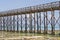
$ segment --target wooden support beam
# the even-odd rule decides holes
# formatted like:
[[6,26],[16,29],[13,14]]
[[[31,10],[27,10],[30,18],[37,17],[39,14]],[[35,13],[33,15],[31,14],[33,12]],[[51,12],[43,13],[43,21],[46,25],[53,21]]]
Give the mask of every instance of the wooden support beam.
[[[60,22],[59,24],[59,37],[60,35]],[[59,11],[59,23],[60,21],[60,9]]]
[[40,34],[41,32],[41,12],[39,13],[40,23]]
[[25,32],[27,32],[27,14],[25,14]]
[[3,29],[5,32],[5,18],[3,17],[2,16],[3,20]]
[[12,17],[10,15],[10,31],[12,31]]
[[36,31],[36,23],[35,16],[35,12],[34,14],[34,34]]
[[44,11],[44,34],[47,34],[48,26],[48,21],[47,14],[47,10],[46,13]]
[[39,33],[39,27],[38,16],[38,12],[37,14],[37,33]]
[[44,34],[46,34],[45,22],[45,12],[43,13],[44,17]]
[[46,29],[46,33],[47,35],[48,27],[48,21],[47,14],[47,10],[46,12],[46,16],[45,14],[46,21],[45,19],[46,23],[45,25]]
[[30,27],[29,25],[30,29],[29,32],[32,33],[32,14],[29,14],[29,17],[30,21],[29,19],[30,25]]
[[54,35],[55,33],[55,22],[54,11],[51,11],[51,29],[52,27],[51,34]]
[[0,17],[0,30],[2,30],[2,17]]
[[17,15],[17,32],[19,32],[19,15]]
[[13,30],[15,33],[15,14],[13,17]]
[[6,23],[7,21],[6,26],[7,26],[6,29],[8,32],[8,15],[7,18]]
[[22,14],[21,17],[21,32],[23,32],[22,29]]

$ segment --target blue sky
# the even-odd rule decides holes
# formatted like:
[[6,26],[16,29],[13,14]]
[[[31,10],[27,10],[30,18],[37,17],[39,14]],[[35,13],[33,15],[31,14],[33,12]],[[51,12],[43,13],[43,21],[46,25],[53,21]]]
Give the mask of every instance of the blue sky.
[[0,0],[0,11],[4,11],[14,9],[21,8],[29,6],[37,5],[46,3],[58,1],[60,0]]

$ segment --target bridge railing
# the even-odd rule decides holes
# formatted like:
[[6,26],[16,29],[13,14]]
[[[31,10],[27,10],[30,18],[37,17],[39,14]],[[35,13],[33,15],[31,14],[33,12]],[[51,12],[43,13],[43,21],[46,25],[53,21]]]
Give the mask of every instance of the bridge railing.
[[22,8],[10,10],[8,11],[0,12],[1,15],[8,14],[13,14],[19,12],[17,13],[21,13],[24,12],[22,13],[33,11],[37,10],[36,11],[40,10],[38,11],[46,9],[51,8],[59,7],[60,5],[60,1],[56,1],[58,2],[55,2],[44,4],[33,6]]
[[54,2],[50,4],[53,6],[51,7],[59,7],[59,2]]
[[58,1],[56,2],[55,2],[44,4],[33,6],[22,8],[21,10],[17,9],[18,10],[20,11],[18,12],[23,12],[33,10],[33,11],[36,10],[48,9],[49,8],[59,7],[60,2]]

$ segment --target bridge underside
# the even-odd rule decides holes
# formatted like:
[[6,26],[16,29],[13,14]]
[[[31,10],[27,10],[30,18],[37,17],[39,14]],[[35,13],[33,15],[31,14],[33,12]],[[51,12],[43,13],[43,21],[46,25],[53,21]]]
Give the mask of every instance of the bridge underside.
[[[20,11],[17,11],[15,12],[14,9],[13,12],[11,11],[11,12],[8,11],[8,12],[6,12],[4,13],[4,12],[0,12],[0,30],[3,30],[3,31],[17,31],[17,32],[44,33],[44,34],[51,33],[51,34],[55,34],[55,31],[57,31],[57,30],[60,31],[60,5],[59,4],[60,4],[60,2],[55,2],[55,3],[58,3],[58,4],[55,4],[53,3],[51,5],[53,5],[53,6],[51,6],[51,9],[50,6],[47,8],[47,6],[43,6],[43,9],[39,6],[39,7],[37,7],[36,9],[34,8],[33,10],[32,7],[29,7],[31,9],[28,10],[25,8],[26,9],[20,12]],[[54,5],[53,4],[54,4]],[[56,6],[57,5],[57,6]]]

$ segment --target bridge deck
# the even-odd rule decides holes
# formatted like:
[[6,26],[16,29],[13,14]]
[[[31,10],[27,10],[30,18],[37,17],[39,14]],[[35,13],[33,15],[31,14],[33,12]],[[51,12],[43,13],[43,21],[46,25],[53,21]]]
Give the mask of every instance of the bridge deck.
[[60,10],[60,1],[56,1],[58,2],[53,2],[44,4],[33,6],[22,8],[10,10],[8,11],[0,12],[0,17],[4,16],[8,16],[21,14],[27,14],[25,13],[29,14],[28,13],[41,12],[54,10]]

